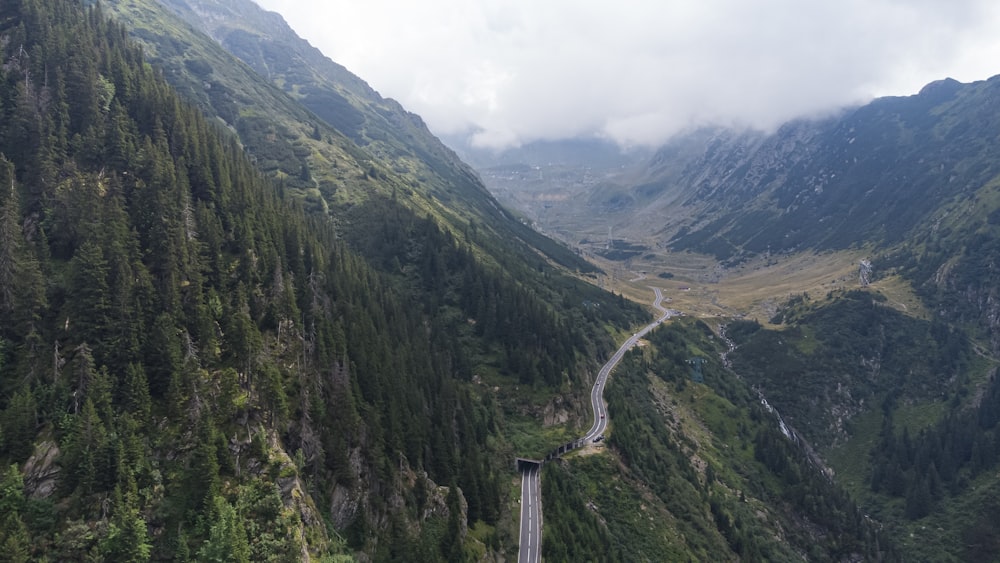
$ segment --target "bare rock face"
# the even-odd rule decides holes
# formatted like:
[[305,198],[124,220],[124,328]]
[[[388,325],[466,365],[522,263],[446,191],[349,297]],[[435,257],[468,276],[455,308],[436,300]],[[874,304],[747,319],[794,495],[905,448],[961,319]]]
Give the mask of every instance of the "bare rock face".
[[556,396],[545,406],[543,414],[543,426],[547,427],[564,424],[569,422],[571,406],[562,396]]
[[867,259],[862,259],[859,264],[859,284],[863,287],[869,286],[872,280],[873,267],[871,261]]
[[358,487],[350,487],[337,483],[329,499],[330,507],[330,517],[333,524],[337,529],[342,529],[348,526],[354,519],[356,515],[362,508],[363,491]]
[[26,462],[23,470],[25,490],[30,497],[37,499],[47,498],[55,491],[58,481],[60,470],[59,466],[55,463],[60,454],[60,450],[54,441],[46,440],[37,444],[32,455]]
[[[359,510],[363,510],[363,501],[365,493],[358,484],[351,487],[338,483],[330,497],[330,517],[335,527],[343,529],[353,521]],[[360,483],[367,475],[360,448],[352,448],[349,457],[352,473],[356,478],[354,483]]]

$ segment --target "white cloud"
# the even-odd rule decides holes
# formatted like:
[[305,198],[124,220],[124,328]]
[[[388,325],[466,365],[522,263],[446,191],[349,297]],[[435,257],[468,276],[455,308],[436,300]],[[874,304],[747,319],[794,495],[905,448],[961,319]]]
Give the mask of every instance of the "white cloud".
[[257,0],[263,7],[280,12],[301,35],[383,93],[423,116],[437,134],[475,131],[478,143],[495,146],[535,140],[599,134],[627,143],[656,143],[692,123],[719,122],[771,128],[790,118],[827,111],[879,95],[913,93],[929,81],[949,76],[968,82],[1000,73],[1000,10],[995,0],[843,0],[839,2],[807,0],[620,0],[616,2],[583,0],[431,0],[418,3],[384,0],[314,2],[310,0]]

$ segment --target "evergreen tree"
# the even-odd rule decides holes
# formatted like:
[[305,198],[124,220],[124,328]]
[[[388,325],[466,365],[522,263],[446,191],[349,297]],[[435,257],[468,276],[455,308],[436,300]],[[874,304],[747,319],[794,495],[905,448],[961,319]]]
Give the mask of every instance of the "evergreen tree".
[[222,563],[236,562],[241,563],[250,563],[250,549],[244,525],[242,520],[233,507],[220,496],[213,496],[212,523],[208,537],[198,551],[198,560]]
[[26,562],[31,561],[31,539],[21,516],[25,506],[23,479],[17,465],[10,465],[0,475],[0,551],[5,561],[18,562]]
[[31,453],[34,440],[37,433],[37,408],[34,396],[30,390],[22,388],[15,393],[5,410],[0,415],[0,445],[11,460],[15,460],[19,462],[26,460]]

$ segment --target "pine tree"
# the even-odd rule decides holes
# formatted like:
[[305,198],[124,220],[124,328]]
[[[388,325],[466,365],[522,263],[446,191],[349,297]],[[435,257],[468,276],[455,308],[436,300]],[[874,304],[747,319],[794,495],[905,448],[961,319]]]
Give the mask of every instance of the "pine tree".
[[37,431],[37,404],[33,394],[29,389],[23,388],[16,392],[5,409],[0,416],[0,433],[2,449],[11,460],[24,461],[30,456]]
[[12,464],[0,473],[0,552],[5,561],[18,562],[26,562],[31,561],[31,538],[21,516],[25,506],[23,478],[17,466]]
[[103,555],[107,560],[120,561],[133,563],[149,561],[152,548],[150,542],[146,522],[139,512],[134,480],[126,483],[126,490],[124,494],[120,485],[115,488],[113,496],[114,500],[114,514],[106,537],[102,540],[101,550]]
[[37,258],[33,254],[22,232],[20,200],[14,184],[14,172],[11,163],[0,157],[0,195],[0,226],[0,321],[0,338],[9,338],[16,342],[28,341],[27,335],[37,333],[46,301],[42,276]]
[[107,345],[111,323],[111,306],[109,298],[108,265],[101,248],[95,241],[87,241],[75,252],[70,264],[70,276],[73,292],[67,296],[66,324],[74,341],[85,343],[102,359],[110,349]]
[[214,496],[213,501],[211,524],[209,536],[198,551],[198,560],[225,563],[250,563],[250,549],[244,525],[242,520],[233,507],[220,496]]
[[906,496],[905,511],[906,517],[911,520],[916,520],[924,517],[930,512],[932,505],[932,500],[929,483],[927,477],[916,477],[915,481],[911,486]]

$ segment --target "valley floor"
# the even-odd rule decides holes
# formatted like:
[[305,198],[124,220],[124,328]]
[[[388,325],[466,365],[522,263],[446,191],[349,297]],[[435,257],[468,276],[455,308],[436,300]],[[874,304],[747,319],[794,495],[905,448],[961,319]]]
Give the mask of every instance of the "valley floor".
[[[766,325],[781,305],[794,295],[824,296],[828,293],[859,288],[859,262],[868,256],[864,251],[849,251],[818,253],[809,252],[779,257],[761,257],[734,267],[726,267],[712,257],[685,252],[658,251],[625,261],[614,261],[588,254],[589,259],[607,273],[597,281],[600,286],[637,302],[644,302],[651,286],[661,287],[670,300],[671,306],[689,315],[701,318],[724,317],[755,319]],[[926,312],[910,286],[896,275],[872,282],[871,287],[886,295],[891,306],[906,314],[926,319]]]

